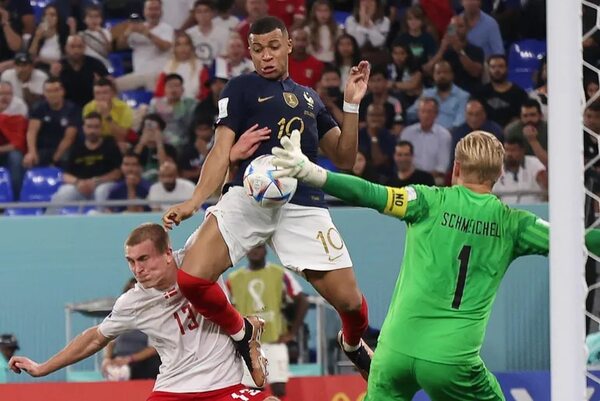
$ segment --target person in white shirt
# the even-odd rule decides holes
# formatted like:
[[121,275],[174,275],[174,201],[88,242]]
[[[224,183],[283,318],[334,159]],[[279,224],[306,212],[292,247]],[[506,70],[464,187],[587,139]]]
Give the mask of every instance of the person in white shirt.
[[122,91],[145,87],[148,91],[152,91],[156,84],[156,79],[169,59],[174,38],[174,29],[169,25],[161,21],[162,13],[162,0],[146,0],[144,4],[144,22],[138,21],[130,21],[124,33],[119,39],[120,48],[129,46],[133,51],[132,57],[133,67],[133,73],[118,77],[115,81],[118,90]]
[[186,32],[191,38],[194,44],[196,54],[203,64],[207,66],[211,66],[217,56],[221,55],[225,50],[226,44],[230,31],[226,28],[213,23],[213,18],[215,15],[215,4],[210,0],[197,0],[194,4],[194,16],[197,23],[198,24],[186,30]]
[[159,224],[147,223],[139,226],[132,231],[125,242],[125,256],[131,270],[137,281],[136,286],[118,298],[111,312],[100,325],[89,328],[73,340],[62,350],[45,362],[39,364],[23,356],[11,357],[8,367],[17,374],[23,371],[34,377],[44,376],[90,356],[107,346],[110,341],[129,330],[140,330],[148,336],[150,345],[156,349],[162,361],[159,373],[148,401],[182,401],[190,399],[190,393],[195,393],[193,398],[221,401],[236,399],[252,401],[277,401],[276,397],[270,397],[259,390],[249,390],[241,384],[243,369],[241,359],[236,355],[233,342],[218,326],[199,315],[178,288],[176,279],[179,265],[186,249],[174,252],[171,247],[167,232]]
[[216,5],[216,9],[217,15],[213,19],[213,23],[219,26],[221,26],[234,33],[241,20],[236,16],[232,14],[232,9],[234,5],[234,0],[219,0]]
[[230,79],[243,74],[254,71],[254,66],[251,60],[246,57],[246,50],[247,44],[237,32],[232,32],[229,37],[226,49],[226,54],[216,58],[215,65],[215,76]]
[[96,5],[90,5],[85,10],[85,15],[84,19],[87,29],[79,33],[85,43],[85,55],[96,58],[104,64],[110,72],[112,69],[112,65],[108,59],[108,55],[112,48],[112,36],[110,31],[102,27],[102,10],[100,6]]
[[14,96],[21,99],[30,107],[37,101],[41,99],[43,95],[43,86],[48,77],[46,73],[38,69],[34,68],[32,57],[27,53],[18,53],[14,59],[15,67],[5,71],[0,75],[0,80],[10,83],[12,87]]
[[152,202],[150,205],[153,211],[166,211],[172,205],[178,203],[191,197],[195,188],[195,184],[188,180],[178,177],[178,172],[177,167],[173,162],[167,161],[160,166],[158,175],[159,181],[150,187],[147,199]]
[[353,14],[348,17],[345,22],[345,31],[356,39],[358,45],[362,48],[369,45],[375,48],[383,48],[388,33],[390,29],[390,20],[384,14],[383,5],[376,0],[360,0],[355,3],[355,8]]
[[178,31],[187,26],[189,21],[193,21],[193,17],[192,13],[194,2],[196,0],[168,0],[163,8],[162,22],[169,24],[174,30]]
[[28,116],[28,108],[24,101],[20,98],[14,96],[13,88],[11,83],[7,81],[0,81],[0,115],[18,115],[27,118]]
[[504,145],[505,149],[505,161],[503,173],[494,186],[492,192],[496,194],[504,202],[510,204],[525,204],[545,202],[547,198],[545,194],[548,188],[548,178],[546,168],[536,156],[525,155],[525,143],[523,137],[509,136],[505,141]]

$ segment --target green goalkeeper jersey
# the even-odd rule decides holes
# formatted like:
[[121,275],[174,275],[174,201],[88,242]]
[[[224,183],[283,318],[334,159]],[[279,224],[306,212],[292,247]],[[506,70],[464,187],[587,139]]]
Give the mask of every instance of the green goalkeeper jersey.
[[462,186],[441,188],[416,185],[402,188],[386,187],[341,174],[329,173],[324,191],[352,204],[369,207],[404,220],[408,225],[404,257],[401,270],[379,340],[381,345],[413,357],[438,363],[457,364],[477,362],[485,331],[499,285],[511,262],[519,256],[535,254],[547,255],[549,245],[549,228],[547,223],[529,212],[508,207],[492,194],[478,194]]

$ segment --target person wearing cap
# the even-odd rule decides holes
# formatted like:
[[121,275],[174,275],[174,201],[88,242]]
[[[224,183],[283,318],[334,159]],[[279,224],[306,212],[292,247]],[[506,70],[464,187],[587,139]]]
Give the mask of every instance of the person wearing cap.
[[44,82],[48,79],[48,75],[41,70],[34,68],[32,57],[27,53],[18,53],[14,59],[14,67],[3,72],[0,78],[1,81],[9,82],[12,85],[14,96],[23,100],[30,109],[35,102],[42,99]]
[[0,337],[0,383],[7,383],[7,372],[9,371],[8,362],[15,352],[20,349],[17,339],[13,334],[2,334]]
[[33,34],[35,27],[35,19],[33,9],[29,1],[15,0],[0,0],[0,72],[12,67],[15,53],[19,51],[22,47],[24,39]]

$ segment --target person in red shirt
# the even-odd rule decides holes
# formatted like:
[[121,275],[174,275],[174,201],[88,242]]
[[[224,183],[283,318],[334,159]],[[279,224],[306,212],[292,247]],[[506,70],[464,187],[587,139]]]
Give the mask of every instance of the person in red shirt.
[[[252,23],[260,18],[267,16],[269,13],[269,5],[267,4],[267,0],[245,0],[245,8],[247,13],[247,17],[243,20],[240,23],[236,28],[237,31],[245,42],[247,42],[249,30]],[[250,57],[249,48],[246,45],[246,57]]]
[[306,17],[306,9],[304,0],[268,0],[268,5],[269,15],[275,16],[282,20],[290,32],[294,28],[302,26]]
[[308,33],[303,29],[299,28],[292,31],[292,47],[293,49],[289,59],[289,74],[292,79],[299,84],[310,87],[315,88],[317,83],[320,79],[324,65],[323,63],[307,52],[308,42]]

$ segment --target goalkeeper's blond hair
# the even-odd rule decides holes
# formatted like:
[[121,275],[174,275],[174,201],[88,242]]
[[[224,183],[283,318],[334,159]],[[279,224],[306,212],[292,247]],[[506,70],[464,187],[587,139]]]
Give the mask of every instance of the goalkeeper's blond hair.
[[487,132],[478,130],[470,133],[459,141],[455,149],[455,159],[460,165],[461,176],[468,181],[475,183],[483,183],[488,182],[495,183],[501,175],[505,152],[502,143],[493,135]]

